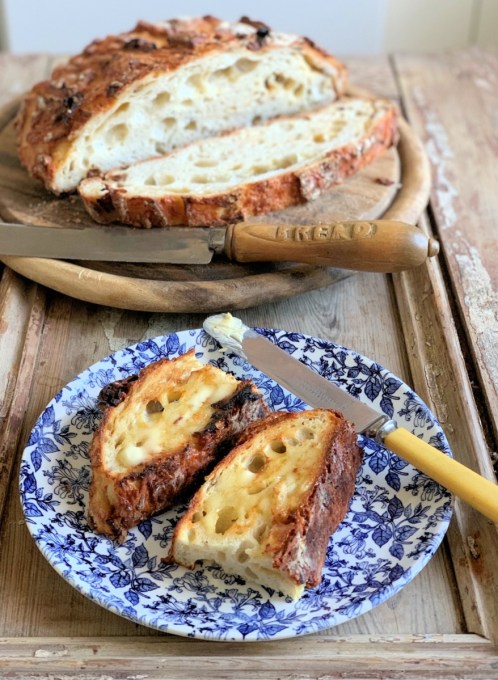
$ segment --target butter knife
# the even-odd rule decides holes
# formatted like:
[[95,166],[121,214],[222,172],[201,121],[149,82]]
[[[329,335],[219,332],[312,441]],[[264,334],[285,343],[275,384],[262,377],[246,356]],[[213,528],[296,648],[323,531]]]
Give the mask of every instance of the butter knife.
[[312,407],[331,408],[338,410],[354,424],[356,431],[374,439],[450,491],[498,525],[498,485],[478,474],[417,437],[388,417],[370,406],[361,402],[342,389],[318,374],[230,314],[218,314],[207,318],[204,322],[204,330],[228,350],[247,359],[251,364]]

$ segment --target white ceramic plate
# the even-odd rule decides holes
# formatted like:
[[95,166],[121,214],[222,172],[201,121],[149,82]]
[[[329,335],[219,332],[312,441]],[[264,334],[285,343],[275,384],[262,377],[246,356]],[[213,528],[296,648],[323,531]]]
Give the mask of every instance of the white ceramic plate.
[[[344,622],[373,608],[408,584],[431,558],[445,534],[451,515],[451,497],[445,490],[383,447],[365,438],[359,437],[365,455],[348,515],[330,540],[321,584],[294,602],[266,588],[254,586],[213,566],[192,571],[160,561],[167,554],[173,528],[185,506],[165,512],[131,530],[125,543],[119,546],[89,530],[86,510],[90,477],[88,454],[91,438],[100,416],[96,403],[99,390],[108,383],[134,373],[158,358],[177,356],[194,346],[197,358],[234,372],[237,377],[252,377],[274,410],[303,410],[306,405],[240,358],[223,352],[216,342],[199,329],[156,338],[121,350],[90,367],[61,390],[39,417],[23,455],[20,484],[23,511],[31,534],[47,561],[77,590],[105,608],[141,624],[178,635],[215,640],[246,640],[277,639],[315,632]],[[296,333],[258,328],[268,338],[359,399],[373,405],[428,442],[450,454],[446,438],[429,410],[407,385],[376,363],[335,343]]]

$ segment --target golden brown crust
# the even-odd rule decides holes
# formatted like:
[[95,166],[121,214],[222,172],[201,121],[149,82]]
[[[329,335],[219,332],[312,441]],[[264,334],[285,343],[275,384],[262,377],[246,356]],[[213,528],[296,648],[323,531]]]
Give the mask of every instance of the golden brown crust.
[[[242,220],[248,217],[278,210],[315,199],[323,192],[357,173],[372,162],[388,148],[397,142],[397,107],[382,100],[378,104],[385,107],[383,113],[363,139],[356,143],[332,150],[320,160],[298,169],[277,174],[267,179],[241,184],[222,194],[192,196],[177,194],[167,194],[157,197],[150,196],[128,195],[125,188],[118,188],[114,183],[114,173],[109,173],[110,179],[98,179],[101,190],[97,199],[92,196],[81,195],[86,208],[94,220],[104,224],[119,222],[132,226],[146,228],[174,225],[207,226],[223,225]],[[86,186],[82,183],[83,193]]]
[[[277,47],[271,32],[265,33],[262,22],[255,22],[261,27],[257,34],[237,33],[237,24],[229,24],[211,16],[186,20],[173,20],[156,24],[141,22],[131,31],[92,42],[83,52],[55,69],[50,79],[36,84],[24,99],[16,123],[18,149],[21,162],[33,176],[43,181],[47,188],[54,191],[54,177],[69,145],[89,119],[112,108],[120,94],[141,79],[156,74],[174,71],[193,61],[211,54],[245,46],[246,50],[271,51]],[[312,63],[321,63],[333,68],[337,74],[337,95],[342,94],[346,80],[346,72],[342,64],[303,38],[296,38],[295,43]],[[243,18],[242,22],[254,25],[249,19]]]
[[132,384],[126,383],[123,390],[122,380],[118,382],[115,392],[112,385],[105,388],[106,393],[100,401],[104,406],[102,421],[92,440],[90,451],[92,474],[89,503],[89,517],[92,527],[99,532],[121,541],[125,538],[127,530],[154,514],[179,502],[202,482],[204,476],[216,462],[227,453],[234,437],[252,421],[268,414],[268,408],[261,394],[250,380],[241,381],[232,395],[212,405],[214,410],[211,420],[203,430],[195,433],[187,444],[175,451],[168,450],[166,456],[159,455],[151,462],[138,465],[128,472],[115,472],[107,468],[103,454],[113,409],[125,399],[133,397],[133,391],[165,362],[176,361],[180,366],[184,356],[192,356],[193,351],[172,360],[164,359],[144,368]]

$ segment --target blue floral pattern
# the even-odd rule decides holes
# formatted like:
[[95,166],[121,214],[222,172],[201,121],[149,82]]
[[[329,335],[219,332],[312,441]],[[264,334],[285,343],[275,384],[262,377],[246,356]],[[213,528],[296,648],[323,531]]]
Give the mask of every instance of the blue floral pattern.
[[[147,520],[130,532],[125,543],[119,546],[89,530],[86,511],[90,479],[89,444],[100,417],[97,405],[98,392],[105,384],[136,372],[157,359],[177,356],[194,347],[197,357],[241,377],[251,377],[265,395],[273,410],[303,410],[308,406],[239,357],[223,351],[203,330],[191,330],[152,339],[124,349],[95,364],[62,389],[41,414],[32,432],[23,455],[20,479],[20,491],[26,523],[44,556],[71,585],[103,607],[139,623],[178,635],[219,640],[270,640],[315,632],[358,616],[386,600],[412,580],[432,556],[442,540],[451,516],[451,496],[442,488],[379,444],[360,436],[364,459],[348,515],[330,540],[321,584],[295,602],[265,587],[245,583],[242,578],[226,574],[218,566],[205,566],[193,572],[161,560],[167,553],[175,523],[186,507],[180,506]],[[331,342],[296,333],[267,329],[257,329],[260,333],[362,401],[375,406],[421,437],[451,456],[444,433],[424,403],[403,382],[371,360]]]

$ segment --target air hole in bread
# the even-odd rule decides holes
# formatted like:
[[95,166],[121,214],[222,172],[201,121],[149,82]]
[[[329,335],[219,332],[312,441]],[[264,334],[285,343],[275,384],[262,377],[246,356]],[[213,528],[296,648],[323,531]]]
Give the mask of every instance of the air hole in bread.
[[223,534],[230,529],[233,523],[237,521],[239,515],[238,511],[235,507],[231,506],[227,506],[222,508],[218,511],[218,516],[215,527],[215,532],[219,534]]
[[130,103],[128,102],[124,102],[115,110],[114,115],[125,112],[130,108]]
[[203,93],[205,88],[204,89],[204,84],[202,75],[200,74],[194,74],[188,78],[187,83],[195,88],[199,93]]
[[236,61],[234,66],[243,73],[248,73],[254,70],[258,65],[260,63],[246,58],[242,58]]
[[170,184],[174,182],[175,180],[175,178],[171,175],[164,175],[160,178],[160,182],[159,182],[161,186]]
[[213,180],[211,180],[211,178],[205,175],[194,175],[191,180],[193,183],[202,184],[206,184]]
[[171,403],[178,402],[182,396],[182,392],[178,390],[171,390],[168,394],[168,402]]
[[168,149],[168,147],[162,143],[158,142],[156,142],[154,148],[156,152],[160,154],[164,154],[167,153]]
[[294,89],[294,94],[296,97],[300,97],[303,94],[304,90],[304,86],[301,84]]
[[201,511],[203,512],[197,511],[199,512],[195,512],[192,517],[192,523],[196,523],[202,520],[206,515],[206,511]]
[[261,493],[271,485],[271,481],[266,483],[261,483],[254,485],[253,485],[247,490],[247,494],[248,496],[257,495]]
[[171,99],[171,95],[169,92],[165,91],[158,94],[157,94],[152,103],[154,107],[162,107],[168,103],[169,103],[170,99]]
[[252,167],[251,172],[254,174],[263,174],[269,172],[270,168],[268,166],[264,165],[256,165]]
[[175,117],[167,117],[163,119],[163,125],[168,129],[172,128],[176,123],[177,122]]
[[152,176],[151,176],[147,178],[144,183],[146,185],[153,186],[157,185],[156,179]]
[[123,123],[115,125],[108,131],[106,137],[109,144],[122,143],[125,141],[128,135],[128,126]]
[[266,525],[262,524],[256,527],[253,533],[255,540],[260,544],[262,540],[266,530]]
[[271,442],[270,442],[268,446],[271,450],[272,451],[276,453],[281,454],[285,453],[287,450],[287,448],[284,442],[280,440],[275,440]]
[[267,460],[263,453],[256,453],[250,461],[247,467],[249,471],[255,474],[259,472],[266,464]]
[[249,541],[243,541],[240,546],[236,553],[236,558],[240,563],[244,563],[248,561],[250,557],[247,551],[255,546]]
[[298,161],[296,154],[292,154],[276,161],[274,165],[276,169],[277,168],[280,169],[284,169],[293,165]]
[[237,75],[233,66],[229,66],[222,69],[218,69],[214,71],[210,76],[210,80],[226,79],[232,82]]
[[186,126],[185,124],[185,129],[191,130],[195,130],[197,129],[197,125],[196,121],[191,120]]
[[254,117],[253,117],[252,121],[252,125],[257,125],[261,123],[262,121],[262,116],[258,115]]
[[323,143],[325,140],[323,133],[318,133],[314,135],[313,140],[316,143]]
[[211,159],[199,159],[198,161],[193,164],[197,167],[213,167],[217,165],[217,161],[215,161]]
[[146,407],[146,411],[148,414],[152,414],[157,413],[164,411],[164,407],[159,400],[152,400],[147,403]]
[[302,428],[297,431],[296,435],[299,441],[301,442],[306,440],[313,439],[315,435],[313,431],[309,429],[305,428]]
[[264,83],[267,90],[272,91],[275,87],[273,76],[266,78],[265,83]]

